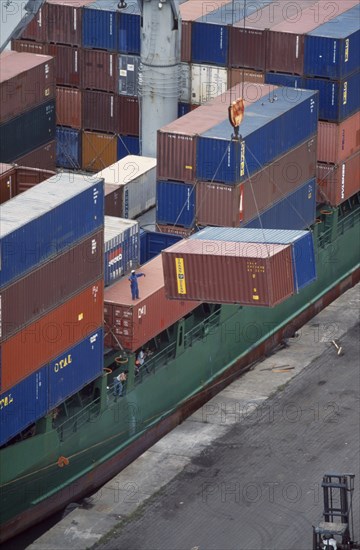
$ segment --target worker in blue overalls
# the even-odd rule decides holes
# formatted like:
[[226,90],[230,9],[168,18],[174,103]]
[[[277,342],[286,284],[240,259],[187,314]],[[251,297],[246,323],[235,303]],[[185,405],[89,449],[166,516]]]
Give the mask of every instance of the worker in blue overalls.
[[130,285],[132,297],[132,300],[139,299],[139,292],[138,283],[137,279],[142,276],[146,277],[144,273],[140,273],[136,274],[134,269],[133,271],[132,269],[130,277],[127,279],[130,281]]

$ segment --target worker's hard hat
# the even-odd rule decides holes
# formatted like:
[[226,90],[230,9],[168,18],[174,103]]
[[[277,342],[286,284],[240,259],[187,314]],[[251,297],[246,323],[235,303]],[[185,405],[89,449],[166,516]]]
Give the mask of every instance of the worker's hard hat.
[[131,273],[135,273],[135,270],[132,270]]

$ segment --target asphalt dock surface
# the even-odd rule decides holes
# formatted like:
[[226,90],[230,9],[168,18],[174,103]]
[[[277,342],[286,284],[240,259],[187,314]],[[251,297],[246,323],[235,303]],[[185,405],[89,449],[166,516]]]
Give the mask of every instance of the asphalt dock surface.
[[323,502],[321,482],[326,472],[354,473],[356,477],[353,503],[355,540],[360,540],[360,504],[359,500],[360,468],[360,336],[359,332],[360,284],[342,296],[302,328],[296,337],[288,341],[288,346],[278,350],[226,388],[174,430],[166,436],[30,546],[31,550],[95,549],[105,550],[309,550],[312,545],[312,526],[322,520]]

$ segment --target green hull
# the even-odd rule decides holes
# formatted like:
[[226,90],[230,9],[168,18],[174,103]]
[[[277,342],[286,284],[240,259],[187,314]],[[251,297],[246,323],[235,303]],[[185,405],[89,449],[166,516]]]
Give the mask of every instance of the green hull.
[[338,211],[333,212],[314,228],[314,236],[318,276],[317,280],[300,293],[274,308],[227,306],[214,307],[208,318],[199,322],[193,317],[178,323],[173,329],[173,342],[150,360],[149,373],[135,383],[132,376],[133,357],[129,358],[129,383],[126,395],[115,402],[106,385],[106,375],[97,382],[99,397],[63,425],[54,428],[49,417],[42,419],[37,425],[37,435],[4,448],[0,452],[1,492],[1,540],[5,540],[102,484],[177,423],[192,410],[191,403],[199,405],[204,399],[205,389],[222,380],[222,385],[264,351],[264,343],[268,347],[274,346],[285,329],[291,334],[300,323],[316,313],[314,304],[320,309],[327,304],[326,297],[334,298],[333,289],[338,293],[346,289],[340,282],[346,279],[352,284],[358,279],[360,257],[357,244],[360,230],[360,208],[338,221]]

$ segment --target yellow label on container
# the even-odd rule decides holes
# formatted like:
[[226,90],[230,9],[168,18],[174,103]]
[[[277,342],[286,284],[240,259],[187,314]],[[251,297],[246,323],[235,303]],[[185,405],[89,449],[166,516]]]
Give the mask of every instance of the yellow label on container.
[[256,301],[259,300],[259,296],[255,295],[254,294],[252,298],[254,298],[252,299]]
[[84,320],[83,319],[84,316],[83,313],[80,313],[78,316],[78,321]]
[[182,295],[186,294],[186,284],[185,279],[184,262],[183,258],[175,258],[175,262],[177,279],[177,284],[178,294]]
[[345,62],[348,62],[349,56],[349,39],[346,39],[345,42]]
[[194,168],[190,165],[185,165],[185,168],[191,170]]
[[347,80],[345,83],[344,81],[343,94],[343,105],[346,105],[347,101],[347,86],[348,88],[347,83],[348,85]]

